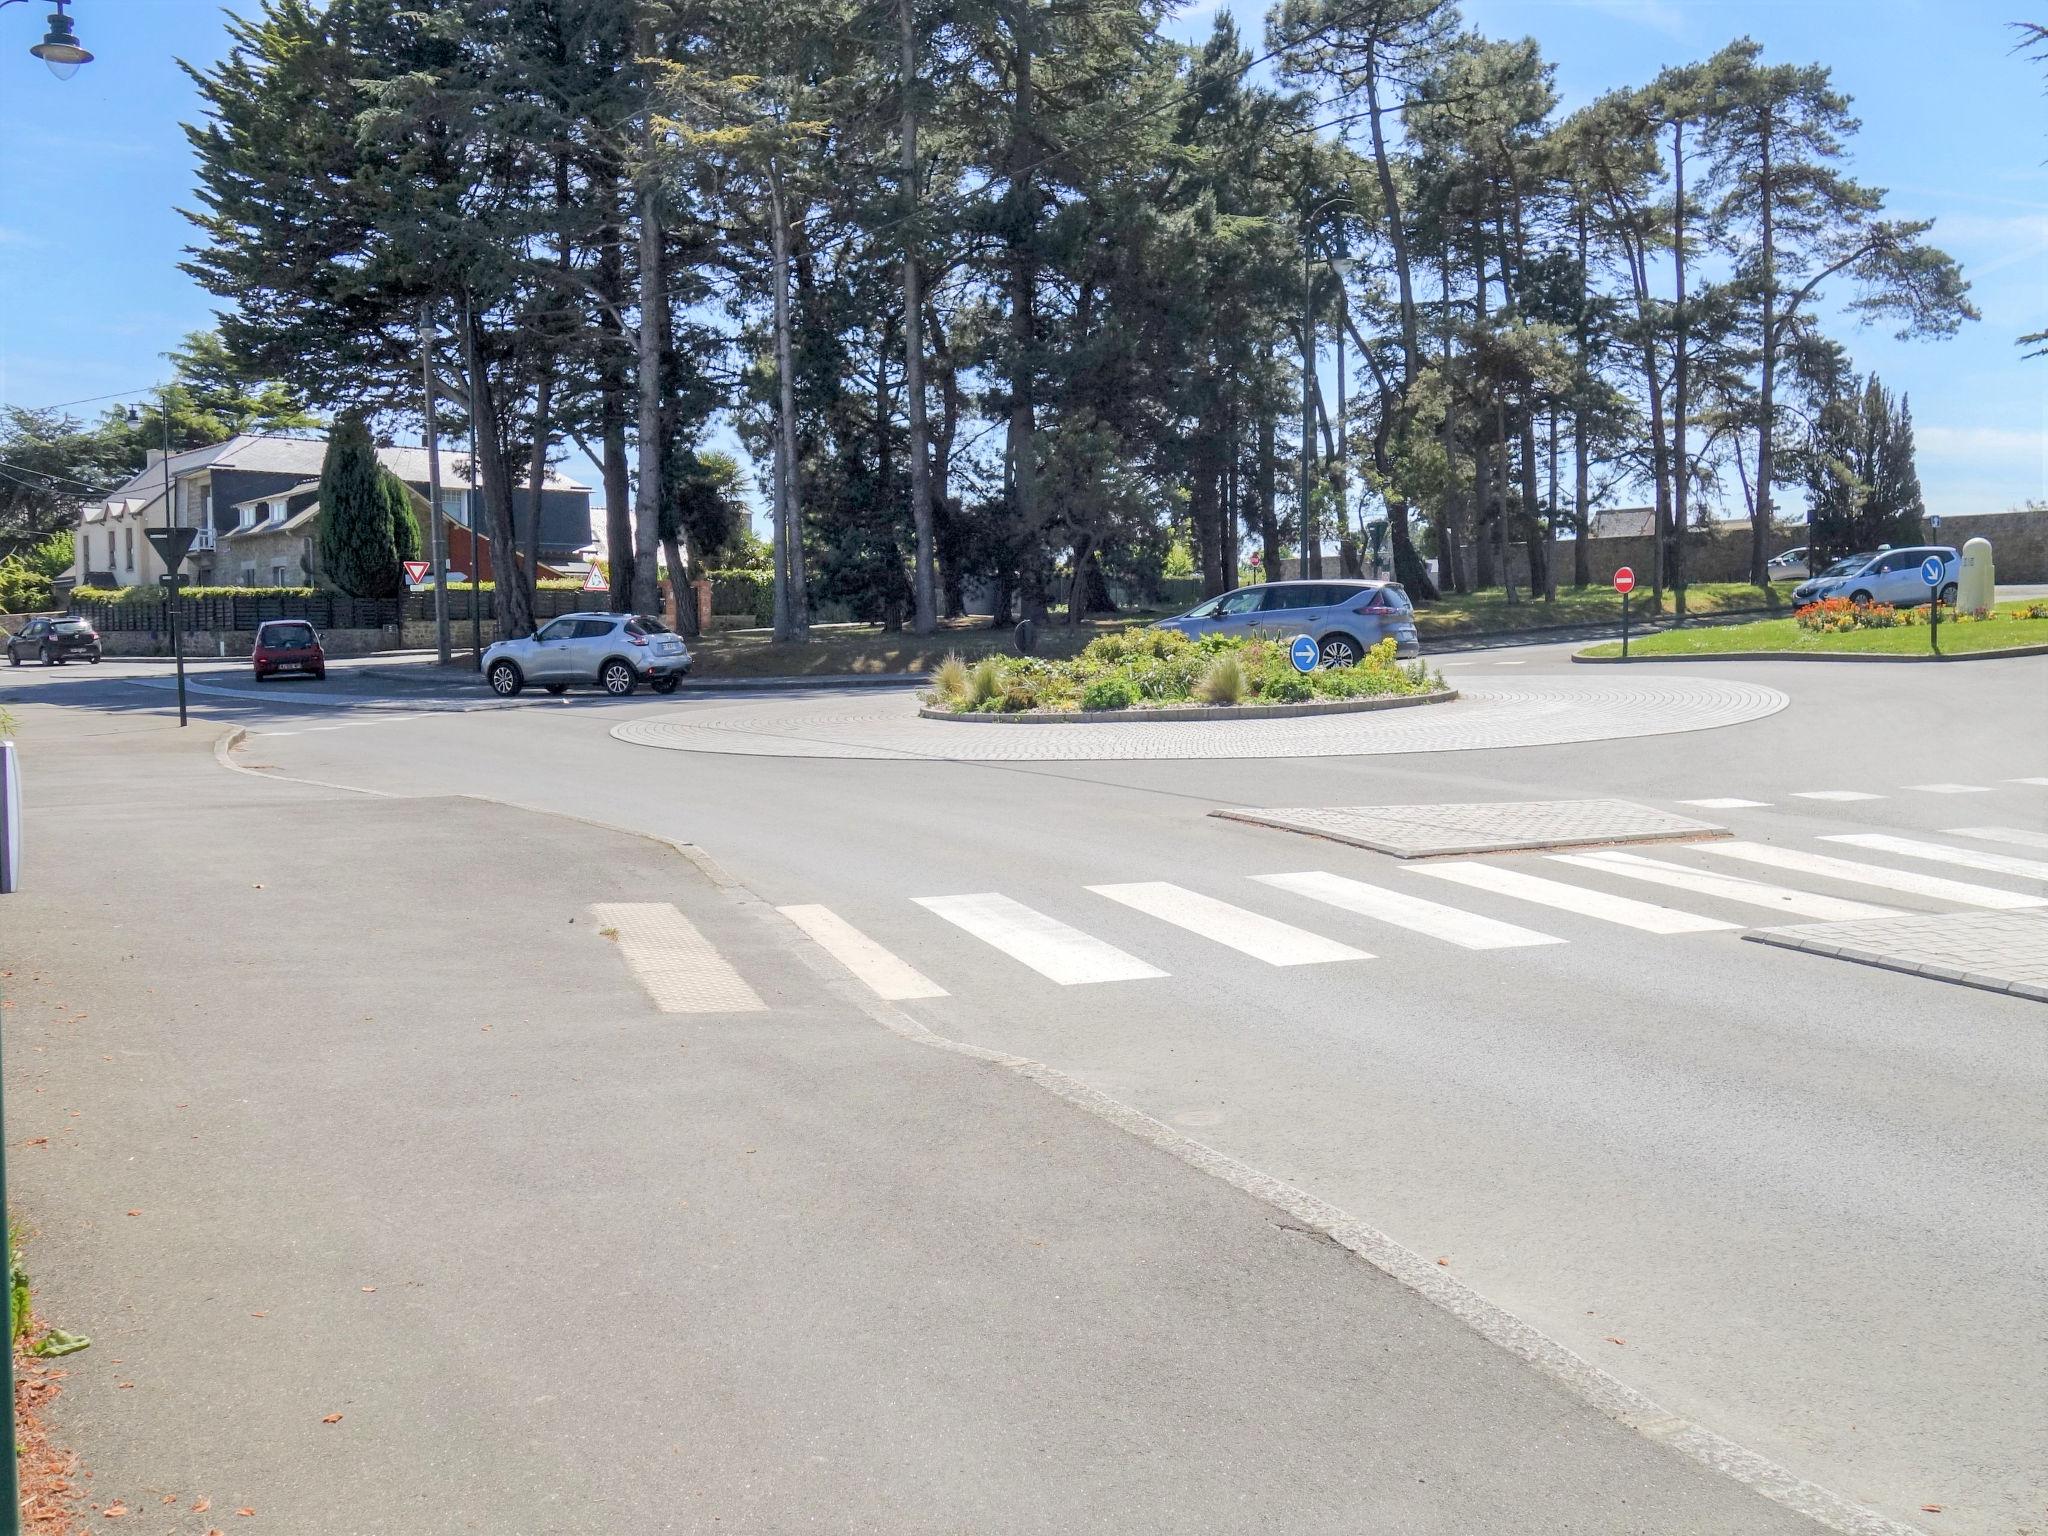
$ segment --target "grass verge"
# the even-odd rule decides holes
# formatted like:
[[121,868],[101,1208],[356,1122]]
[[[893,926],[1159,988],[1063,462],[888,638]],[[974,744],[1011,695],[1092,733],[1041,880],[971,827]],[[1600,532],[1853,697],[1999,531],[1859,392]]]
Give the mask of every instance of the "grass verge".
[[[1014,654],[1013,627],[990,628],[985,618],[946,621],[929,637],[862,624],[815,627],[809,641],[778,644],[762,630],[710,632],[693,641],[694,675],[706,678],[868,675],[920,675],[933,672],[949,654],[971,663],[985,656]],[[1554,603],[1525,599],[1510,606],[1499,589],[1445,598],[1417,611],[1417,630],[1425,641],[1619,621],[1621,599],[1610,588],[1561,589]],[[1144,626],[1163,614],[1148,610],[1131,610],[1069,626],[1058,611],[1038,628],[1037,656],[1052,660],[1072,658],[1098,636]],[[1688,588],[1688,611],[1699,616],[1757,607],[1789,608],[1788,587],[1762,592],[1748,583],[1703,583]],[[1639,593],[1632,612],[1648,616],[1647,598]]]
[[[1925,624],[1830,633],[1811,632],[1788,617],[1744,624],[1666,631],[1631,640],[1630,656],[1707,655],[1769,651],[1791,655],[1835,654],[1922,655],[1930,651],[1929,631]],[[1940,651],[1950,655],[2048,643],[2048,617],[2022,618],[2021,610],[2040,605],[2015,602],[2000,605],[1988,619],[1944,619],[1939,630]],[[1617,640],[1587,647],[1578,654],[1594,658],[1618,657],[1622,650]]]

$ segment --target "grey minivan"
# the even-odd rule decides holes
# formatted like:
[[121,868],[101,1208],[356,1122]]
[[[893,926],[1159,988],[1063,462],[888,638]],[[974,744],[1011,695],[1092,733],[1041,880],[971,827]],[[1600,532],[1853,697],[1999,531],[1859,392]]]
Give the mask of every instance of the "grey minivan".
[[1196,637],[1214,634],[1249,636],[1254,633],[1311,636],[1318,645],[1323,666],[1353,666],[1378,640],[1393,638],[1397,655],[1407,659],[1421,655],[1412,605],[1399,583],[1358,579],[1271,582],[1235,590],[1205,601],[1181,616],[1157,621],[1156,626]]

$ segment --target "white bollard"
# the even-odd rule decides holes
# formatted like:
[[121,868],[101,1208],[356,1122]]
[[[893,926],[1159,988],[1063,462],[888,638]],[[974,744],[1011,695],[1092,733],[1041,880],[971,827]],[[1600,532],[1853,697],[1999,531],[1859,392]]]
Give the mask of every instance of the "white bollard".
[[1975,536],[1966,542],[1961,551],[1958,584],[1957,607],[1959,612],[1971,613],[1988,610],[1996,603],[1995,573],[1992,547],[1987,539]]
[[11,741],[0,741],[0,895],[19,890],[22,815],[19,762],[15,746]]

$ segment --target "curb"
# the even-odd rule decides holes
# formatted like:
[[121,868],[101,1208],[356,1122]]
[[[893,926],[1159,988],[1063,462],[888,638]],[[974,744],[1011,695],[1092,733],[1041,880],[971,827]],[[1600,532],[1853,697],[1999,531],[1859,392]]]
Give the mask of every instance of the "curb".
[[920,706],[920,717],[951,722],[999,725],[1056,725],[1139,722],[1209,722],[1349,714],[1451,702],[1459,698],[1458,690],[1448,689],[1420,695],[1245,706],[1202,706],[1062,712],[1043,711],[1006,714],[958,713]]
[[2013,981],[1945,967],[1897,960],[1871,949],[1831,944],[1817,940],[1760,930],[1742,935],[1744,940],[1790,951],[1845,961],[1873,968],[1943,982],[2032,1001],[2048,1002],[2048,985]]
[[1949,663],[2048,655],[2048,643],[1948,654],[1903,654],[1754,651],[1620,657],[1594,657],[1575,652],[1570,659],[1573,663],[1597,665],[1614,664],[1752,661],[1782,661],[1836,663]]

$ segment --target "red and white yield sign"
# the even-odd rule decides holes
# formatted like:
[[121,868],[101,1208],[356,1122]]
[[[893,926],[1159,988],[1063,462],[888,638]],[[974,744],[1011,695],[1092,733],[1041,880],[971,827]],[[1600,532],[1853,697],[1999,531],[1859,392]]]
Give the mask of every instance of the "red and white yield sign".
[[604,569],[593,564],[589,569],[581,589],[587,592],[599,592],[610,590]]
[[417,586],[426,582],[432,570],[431,563],[424,561],[407,561],[402,563],[408,585]]
[[1612,579],[1613,588],[1618,593],[1626,595],[1634,589],[1636,583],[1632,568],[1625,566],[1616,569]]

